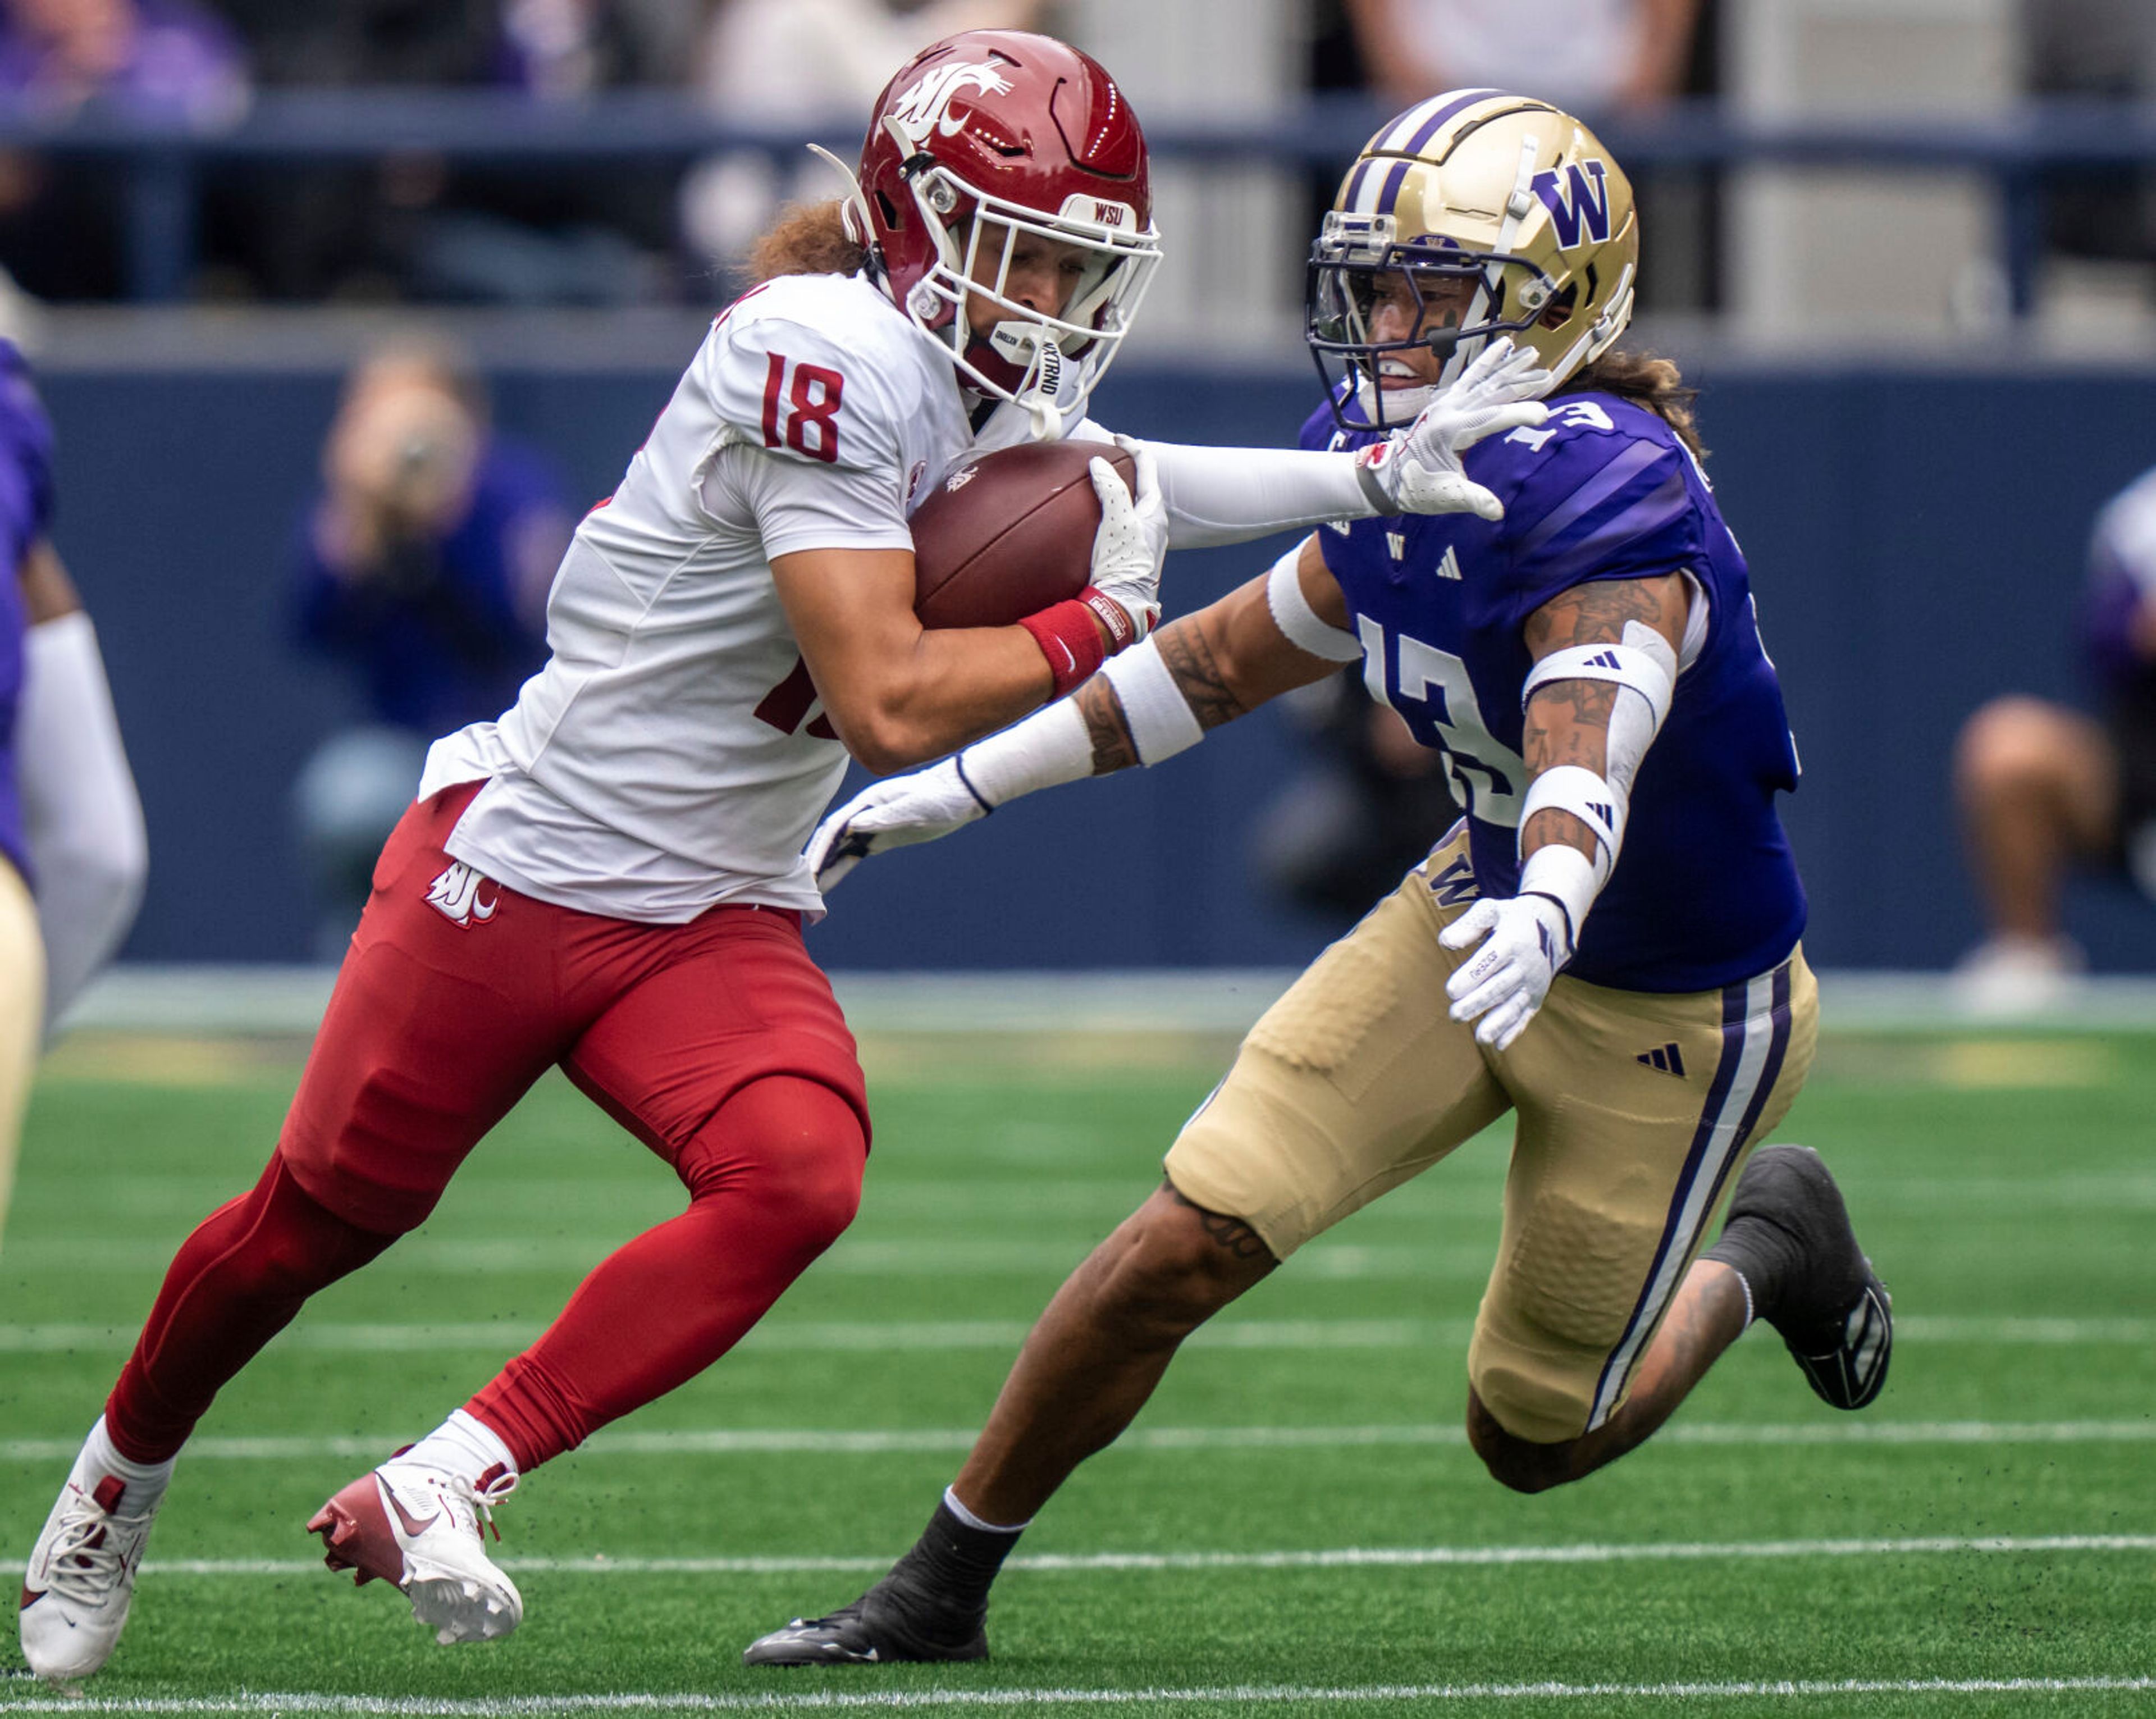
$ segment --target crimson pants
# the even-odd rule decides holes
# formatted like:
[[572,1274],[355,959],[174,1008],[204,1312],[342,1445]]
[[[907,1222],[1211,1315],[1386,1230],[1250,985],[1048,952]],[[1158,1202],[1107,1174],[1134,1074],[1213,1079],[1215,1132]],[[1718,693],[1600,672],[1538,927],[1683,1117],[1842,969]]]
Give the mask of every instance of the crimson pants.
[[108,1429],[123,1454],[149,1462],[176,1453],[220,1388],[318,1289],[373,1258],[426,1217],[465,1156],[547,1068],[557,1064],[610,1115],[674,1167],[690,1194],[687,1211],[624,1246],[587,1278],[550,1330],[469,1403],[527,1469],[578,1444],[594,1428],[686,1381],[725,1352],[847,1225],[857,1207],[868,1136],[864,1084],[853,1042],[823,975],[803,950],[797,915],[754,908],[716,907],[685,926],[650,926],[576,912],[528,898],[456,865],[441,848],[476,787],[466,785],[414,806],[392,836],[275,1153],[256,1188],[212,1213],[182,1247],[106,1408]]

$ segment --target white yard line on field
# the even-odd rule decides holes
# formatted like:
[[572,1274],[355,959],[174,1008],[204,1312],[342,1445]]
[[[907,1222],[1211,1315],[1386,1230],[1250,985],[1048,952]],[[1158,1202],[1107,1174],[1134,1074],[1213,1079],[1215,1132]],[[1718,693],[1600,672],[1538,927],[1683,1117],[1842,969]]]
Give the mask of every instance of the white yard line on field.
[[[1589,1543],[1558,1546],[1339,1548],[1242,1552],[1119,1552],[1020,1555],[1009,1567],[1045,1572],[1196,1572],[1465,1567],[1967,1555],[2011,1556],[2156,1552],[2156,1536],[2071,1535],[2042,1536],[1940,1536],[1722,1542]],[[502,1557],[501,1567],[520,1575],[766,1575],[881,1571],[889,1567],[888,1557],[818,1556],[648,1557],[594,1556],[583,1558]],[[142,1567],[146,1574],[285,1577],[318,1571],[321,1561],[312,1559],[150,1559]]]
[[1232,1709],[1257,1705],[1591,1701],[1641,1699],[1832,1701],[1864,1694],[1964,1697],[1994,1695],[2137,1692],[2156,1689],[2156,1677],[2077,1676],[2048,1678],[1803,1680],[1585,1684],[1553,1680],[1527,1683],[1380,1685],[1365,1686],[1221,1686],[1125,1688],[989,1688],[839,1691],[726,1694],[638,1692],[478,1699],[372,1696],[324,1692],[244,1693],[217,1697],[123,1698],[38,1694],[14,1700],[0,1692],[0,1711],[128,1715],[353,1715],[366,1719],[536,1719],[543,1715],[968,1709],[1060,1706],[1214,1706]]
[[[1992,1422],[1815,1421],[1794,1423],[1676,1423],[1660,1431],[1656,1443],[1717,1446],[2128,1444],[2156,1442],[2156,1417],[2136,1421]],[[798,1454],[853,1454],[965,1453],[978,1436],[974,1429],[722,1429],[601,1431],[580,1449],[593,1455],[678,1457]],[[1451,1423],[1306,1426],[1136,1428],[1117,1441],[1116,1449],[1186,1451],[1465,1446],[1465,1430]],[[186,1447],[188,1459],[263,1462],[333,1458],[377,1459],[395,1443],[388,1436],[337,1435],[198,1437]],[[0,1440],[0,1463],[42,1464],[69,1461],[80,1448],[74,1439],[20,1438]]]

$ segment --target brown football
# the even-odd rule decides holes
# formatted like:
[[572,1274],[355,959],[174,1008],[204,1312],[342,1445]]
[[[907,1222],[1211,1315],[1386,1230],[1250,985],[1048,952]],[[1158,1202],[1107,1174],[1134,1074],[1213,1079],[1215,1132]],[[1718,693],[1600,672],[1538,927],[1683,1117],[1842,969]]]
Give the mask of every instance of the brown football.
[[916,613],[925,628],[1004,626],[1079,594],[1087,584],[1100,507],[1087,471],[1091,459],[1106,458],[1128,486],[1133,481],[1132,456],[1114,445],[1091,440],[1028,443],[967,459],[956,466],[915,512],[911,521],[916,564]]

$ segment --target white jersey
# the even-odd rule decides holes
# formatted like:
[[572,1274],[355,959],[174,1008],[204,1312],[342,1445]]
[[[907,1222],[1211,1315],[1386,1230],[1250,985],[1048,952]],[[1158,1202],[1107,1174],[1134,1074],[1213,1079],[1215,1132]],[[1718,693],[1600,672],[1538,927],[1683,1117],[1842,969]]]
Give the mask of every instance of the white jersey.
[[1030,423],[1018,407],[1002,405],[974,435],[948,358],[864,276],[784,276],[751,291],[717,319],[614,495],[584,518],[555,578],[547,605],[548,661],[503,716],[439,739],[430,752],[419,795],[485,779],[446,845],[450,855],[521,892],[568,908],[643,922],[683,924],[718,903],[758,903],[819,913],[822,902],[799,852],[842,779],[847,757],[818,704],[768,569],[773,556],[808,548],[909,549],[911,507],[969,452],[1027,440]]

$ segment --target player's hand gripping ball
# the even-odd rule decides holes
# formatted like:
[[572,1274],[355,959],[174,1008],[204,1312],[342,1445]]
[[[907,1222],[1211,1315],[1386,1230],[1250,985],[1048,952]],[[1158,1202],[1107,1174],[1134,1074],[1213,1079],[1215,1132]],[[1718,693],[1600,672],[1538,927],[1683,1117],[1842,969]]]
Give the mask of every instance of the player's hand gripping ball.
[[1070,440],[1024,444],[971,458],[957,466],[916,511],[911,520],[916,559],[915,611],[924,628],[1005,626],[1081,594],[1093,579],[1094,543],[1103,512],[1089,468],[1094,460],[1106,460],[1126,485],[1136,486],[1136,462],[1130,450],[1097,441]]

